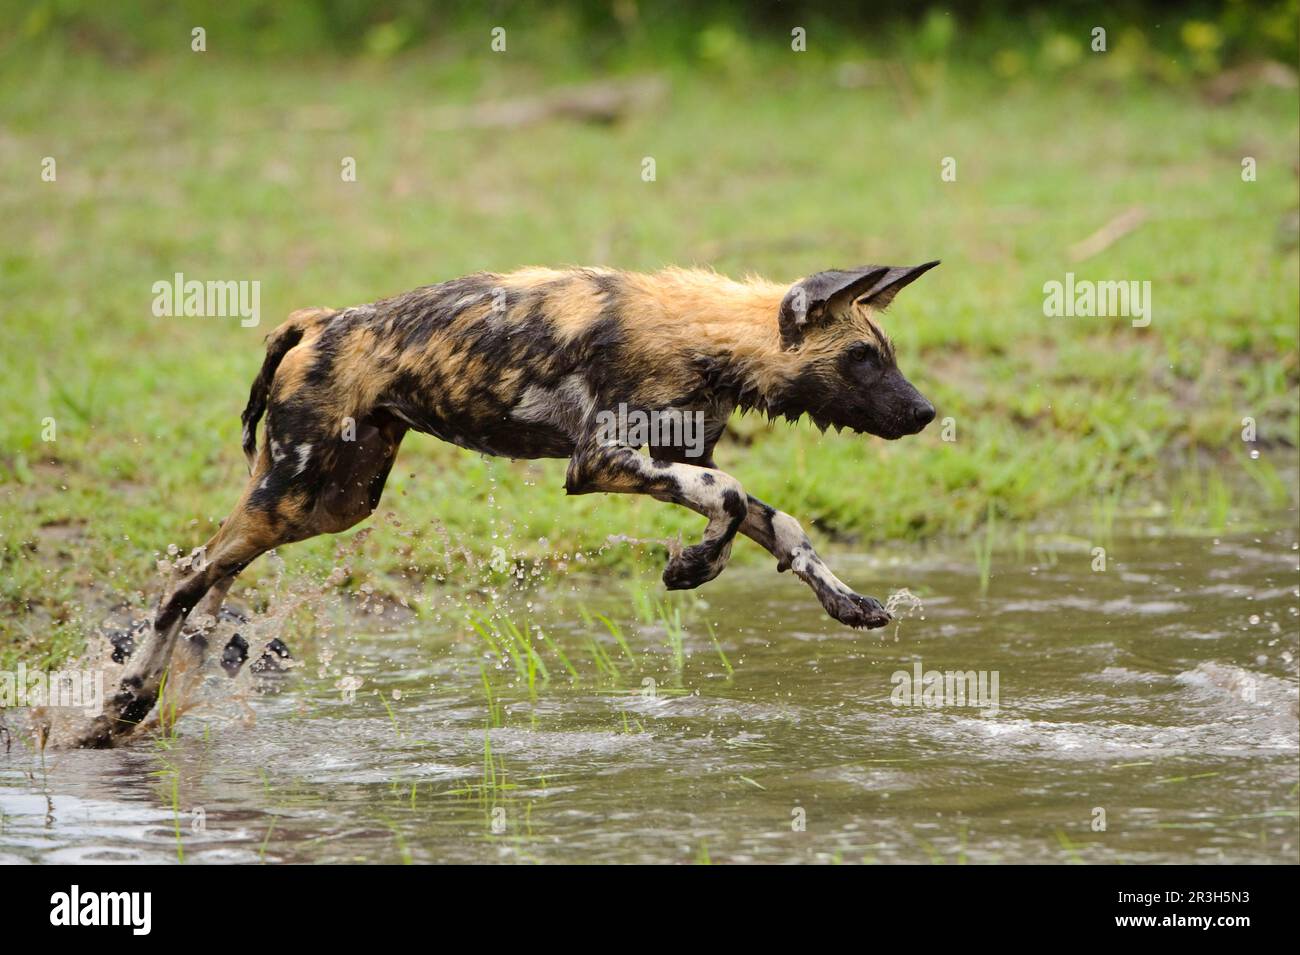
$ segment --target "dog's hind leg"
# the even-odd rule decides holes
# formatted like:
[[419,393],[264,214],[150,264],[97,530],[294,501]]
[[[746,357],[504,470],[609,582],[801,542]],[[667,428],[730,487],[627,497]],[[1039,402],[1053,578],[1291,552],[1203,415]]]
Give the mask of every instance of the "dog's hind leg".
[[214,584],[193,611],[194,615],[205,614],[217,618],[237,575],[231,574]]
[[691,589],[715,578],[726,566],[735,536],[747,514],[746,495],[738,480],[722,471],[688,464],[651,460],[633,448],[621,445],[606,446],[591,442],[574,454],[567,471],[565,489],[570,494],[599,492],[645,494],[660,500],[685,506],[707,517],[708,523],[701,542],[685,548],[670,559],[663,573],[663,580],[668,589]]
[[[77,742],[82,747],[103,748],[113,746],[145,719],[157,701],[164,680],[168,672],[180,632],[188,615],[214,586],[223,586],[258,556],[278,545],[298,538],[297,528],[276,509],[262,510],[251,503],[258,482],[273,473],[267,465],[256,472],[238,505],[160,602],[153,625],[151,638],[133,653],[113,695],[105,700],[103,712],[83,731]],[[189,661],[195,667],[199,659]]]
[[161,602],[154,621],[152,637],[134,652],[114,694],[104,702],[104,710],[79,737],[78,745],[91,748],[108,748],[135,728],[150,712],[157,700],[181,628],[188,614],[216,582],[235,573],[278,542],[275,529],[246,508],[246,498],[203,549],[203,558],[190,568]]
[[190,631],[188,638],[195,648],[196,655],[201,656],[207,645],[206,635],[202,629],[194,630],[195,625],[201,629],[208,618],[213,624],[217,622],[228,593],[237,576],[232,573],[215,582],[187,617],[187,627],[183,628],[183,632]]
[[153,708],[186,617],[214,587],[225,586],[258,556],[275,547],[325,533],[335,533],[356,525],[375,509],[406,427],[386,416],[374,416],[357,423],[356,441],[322,440],[313,445],[320,455],[315,466],[303,467],[305,456],[282,456],[277,462],[265,447],[239,504],[204,548],[203,559],[191,567],[160,604],[150,641],[133,655],[114,695],[105,701],[104,711],[80,737],[77,744],[92,748],[110,747],[134,730]]
[[877,599],[858,594],[837,578],[816,552],[806,534],[796,519],[751,496],[747,500],[747,511],[739,531],[757,542],[777,558],[779,572],[791,570],[812,588],[828,614],[836,620],[850,626],[872,629],[884,626],[891,618]]

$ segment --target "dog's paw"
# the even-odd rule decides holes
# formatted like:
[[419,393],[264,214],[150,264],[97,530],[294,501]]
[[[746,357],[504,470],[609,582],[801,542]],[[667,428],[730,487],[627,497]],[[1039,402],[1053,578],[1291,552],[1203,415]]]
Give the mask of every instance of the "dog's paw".
[[272,639],[267,645],[261,657],[252,666],[252,671],[259,674],[280,673],[284,672],[293,665],[291,652],[286,644],[277,637]]
[[726,561],[713,544],[701,543],[686,548],[669,560],[662,575],[662,579],[667,589],[673,590],[693,589],[717,577],[725,567]]
[[875,629],[885,626],[892,618],[879,601],[874,598],[861,595],[851,591],[829,593],[823,597],[823,605],[829,615],[837,621],[854,628]]
[[[292,655],[287,645],[277,637],[267,643],[261,655],[251,666],[251,672],[258,674],[279,673],[287,670],[292,664]],[[235,633],[224,648],[221,665],[229,676],[234,677],[238,674],[248,659],[250,646],[247,640],[239,633]]]
[[236,676],[248,658],[249,643],[240,633],[234,633],[223,649],[220,665],[230,677]]
[[138,643],[146,636],[150,628],[150,622],[146,619],[141,619],[133,622],[127,627],[119,629],[110,629],[105,631],[105,636],[113,647],[111,657],[114,663],[124,663],[129,659]]

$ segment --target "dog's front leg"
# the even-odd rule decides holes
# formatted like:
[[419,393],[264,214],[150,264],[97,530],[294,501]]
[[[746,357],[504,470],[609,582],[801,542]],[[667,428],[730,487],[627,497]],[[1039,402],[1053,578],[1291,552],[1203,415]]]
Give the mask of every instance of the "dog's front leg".
[[663,573],[663,580],[668,589],[691,589],[715,578],[727,565],[735,535],[748,514],[747,496],[737,479],[721,471],[687,464],[650,460],[631,447],[591,442],[576,452],[571,460],[566,477],[565,490],[571,494],[600,492],[643,494],[692,509],[709,519],[702,541],[671,557]]
[[751,496],[747,500],[747,512],[739,531],[760,544],[778,559],[778,571],[791,570],[813,589],[827,613],[836,620],[850,626],[872,629],[884,626],[891,618],[877,599],[858,594],[837,578],[815,551],[808,537],[796,519]]

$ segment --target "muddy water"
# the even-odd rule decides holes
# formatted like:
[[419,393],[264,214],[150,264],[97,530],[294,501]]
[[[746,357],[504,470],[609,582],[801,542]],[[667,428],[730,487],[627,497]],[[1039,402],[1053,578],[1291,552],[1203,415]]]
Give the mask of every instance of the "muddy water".
[[[1086,548],[1069,546],[995,555],[986,597],[969,554],[911,556],[895,565],[839,555],[838,572],[881,596],[904,584],[924,602],[895,628],[863,636],[827,622],[799,583],[766,567],[734,567],[698,593],[673,604],[687,626],[679,660],[664,622],[643,623],[619,583],[564,577],[531,618],[546,634],[533,684],[465,624],[344,625],[298,646],[304,665],[283,678],[208,681],[207,705],[183,717],[172,739],[143,739],[120,751],[30,753],[17,741],[0,760],[0,860],[209,862],[596,861],[717,862],[1297,862],[1297,642],[1300,631],[1296,534],[1291,530],[1256,537],[1114,540],[1100,573]],[[984,671],[982,706],[933,689],[926,695],[927,671]],[[602,622],[584,623],[579,604],[614,621],[628,646],[626,652]],[[711,621],[725,664],[704,624]]]

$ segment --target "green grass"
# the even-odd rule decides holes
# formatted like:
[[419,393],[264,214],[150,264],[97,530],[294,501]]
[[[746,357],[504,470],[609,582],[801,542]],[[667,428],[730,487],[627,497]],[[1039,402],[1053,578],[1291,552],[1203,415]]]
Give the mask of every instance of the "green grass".
[[[858,544],[973,534],[994,514],[1000,528],[1060,516],[1100,499],[1110,507],[1156,502],[1185,522],[1224,523],[1293,502],[1297,414],[1297,254],[1283,220],[1297,208],[1297,92],[1263,87],[1213,107],[1192,88],[1093,76],[1087,57],[1050,82],[1000,77],[978,63],[914,66],[899,85],[843,88],[834,58],[782,56],[779,49],[754,60],[667,68],[668,101],[607,127],[559,119],[511,130],[440,130],[438,108],[525,95],[582,71],[522,59],[418,52],[386,62],[304,62],[193,55],[115,66],[95,57],[11,52],[0,66],[0,280],[5,338],[0,379],[0,656],[66,655],[114,599],[145,608],[159,589],[154,562],[173,542],[186,552],[210,536],[244,482],[238,416],[263,353],[261,337],[297,306],[353,304],[480,269],[597,261],[638,270],[687,263],[789,279],[833,265],[945,261],[903,296],[886,317],[905,372],[936,402],[941,420],[923,435],[894,443],[738,418],[717,459],[755,494],[798,516],[816,535]],[[363,577],[389,593],[429,597],[441,577],[490,588],[508,580],[485,560],[495,546],[525,571],[628,564],[642,547],[604,545],[607,535],[696,537],[701,519],[651,500],[562,494],[564,463],[487,460],[415,434],[404,445],[371,535],[358,544],[344,587]],[[1047,319],[1042,312],[1042,285],[1073,270],[1080,279],[1150,280],[1155,318],[1145,330],[1116,319]],[[179,270],[193,278],[260,280],[262,326],[243,329],[237,319],[153,317],[151,284]],[[1094,258],[1072,264],[1066,250],[1126,209],[1145,207],[1147,223]],[[339,540],[322,538],[283,550],[291,572],[323,576],[334,566]],[[545,680],[529,635],[497,635],[527,681]],[[1260,460],[1250,459],[1239,437],[1243,416],[1258,421]],[[1243,155],[1258,159],[1258,182],[1240,181]],[[940,181],[940,161],[958,159],[958,181]],[[340,180],[344,156],[357,159],[358,182]],[[57,182],[40,181],[44,156],[57,159]],[[268,578],[261,560],[234,593]],[[641,181],[642,157],[656,158],[657,181]],[[54,418],[58,440],[41,440],[46,418]]]
[[992,562],[995,546],[996,525],[995,512],[992,502],[990,502],[984,533],[972,541],[975,563],[979,578],[979,589],[981,596],[987,595],[992,576]]
[[[509,611],[501,608],[489,616],[470,609],[463,618],[466,634],[494,664],[479,659],[477,663],[488,728],[505,727],[508,708],[502,700],[538,700],[540,690],[553,689],[551,674],[568,676],[568,688],[583,691],[601,688],[643,695],[681,695],[688,657],[686,640],[707,637],[729,681],[735,670],[719,642],[711,623],[701,618],[702,604],[687,594],[654,602],[647,617],[631,623],[628,631],[608,617],[577,604],[573,614],[582,621],[580,626],[562,628],[547,637],[541,628],[511,618]],[[626,710],[621,714],[624,732],[634,732]],[[630,598],[638,589],[632,580],[624,584]],[[638,654],[632,646],[648,648],[656,646]],[[644,727],[632,716],[638,733]],[[538,633],[536,643],[524,635]]]

